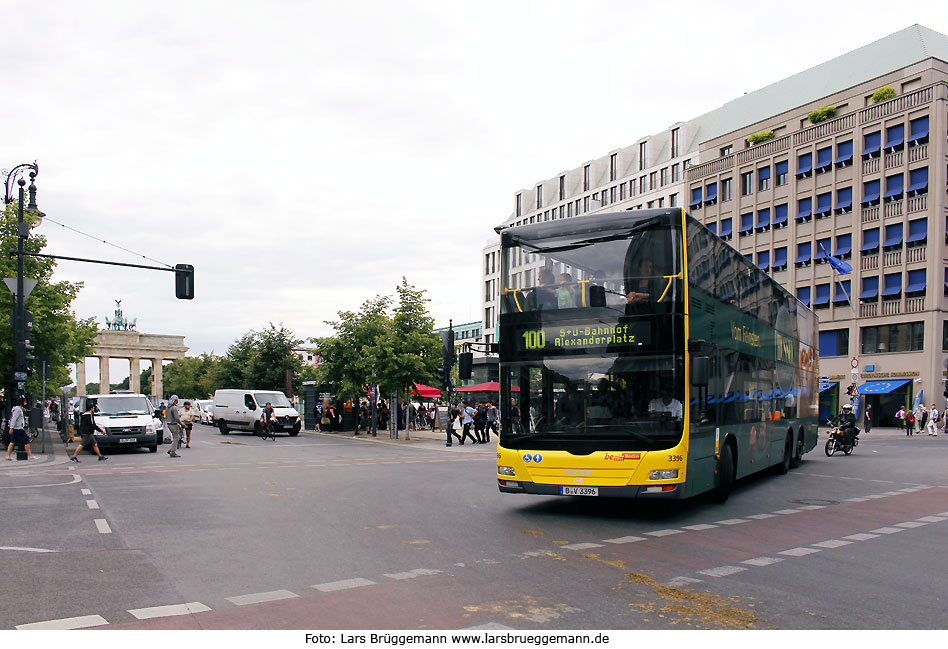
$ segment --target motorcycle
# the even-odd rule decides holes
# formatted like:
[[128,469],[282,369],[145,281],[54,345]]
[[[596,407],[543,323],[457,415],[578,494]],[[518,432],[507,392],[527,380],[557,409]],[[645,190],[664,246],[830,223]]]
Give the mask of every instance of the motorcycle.
[[852,443],[847,443],[843,429],[837,426],[831,427],[828,433],[828,438],[825,444],[824,451],[827,456],[833,456],[837,451],[841,451],[846,455],[850,455],[859,442],[858,435],[859,430],[857,429]]

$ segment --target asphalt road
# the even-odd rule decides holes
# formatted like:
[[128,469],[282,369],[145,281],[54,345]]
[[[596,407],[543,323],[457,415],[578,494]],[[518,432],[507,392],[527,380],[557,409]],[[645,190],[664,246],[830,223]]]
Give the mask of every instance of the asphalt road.
[[0,557],[4,562],[0,628],[443,629],[480,627],[528,629],[750,628],[757,629],[943,629],[947,627],[943,553],[948,523],[948,438],[867,435],[852,456],[825,457],[819,448],[808,454],[802,466],[785,476],[768,475],[741,482],[726,505],[697,501],[669,507],[631,501],[505,495],[496,490],[493,446],[444,447],[443,442],[418,436],[409,442],[308,434],[271,442],[197,426],[192,445],[180,460],[141,451],[111,455],[110,461],[6,467],[0,473]]

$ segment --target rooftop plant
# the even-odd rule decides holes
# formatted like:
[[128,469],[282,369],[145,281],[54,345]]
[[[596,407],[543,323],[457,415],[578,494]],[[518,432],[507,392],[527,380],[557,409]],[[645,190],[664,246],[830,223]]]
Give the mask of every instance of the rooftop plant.
[[754,133],[747,137],[748,141],[751,145],[755,145],[764,142],[774,139],[776,133],[772,130],[761,131],[763,132]]
[[871,97],[871,102],[874,104],[896,97],[896,93],[894,89],[888,86],[886,86],[877,90]]
[[811,124],[816,124],[826,120],[835,116],[837,111],[836,107],[830,106],[825,106],[808,113],[808,119]]

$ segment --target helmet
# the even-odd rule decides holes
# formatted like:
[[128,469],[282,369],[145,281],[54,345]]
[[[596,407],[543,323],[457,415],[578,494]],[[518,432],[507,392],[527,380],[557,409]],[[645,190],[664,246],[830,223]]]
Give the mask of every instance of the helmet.
[[852,410],[852,405],[847,403],[842,406],[843,411],[848,412]]

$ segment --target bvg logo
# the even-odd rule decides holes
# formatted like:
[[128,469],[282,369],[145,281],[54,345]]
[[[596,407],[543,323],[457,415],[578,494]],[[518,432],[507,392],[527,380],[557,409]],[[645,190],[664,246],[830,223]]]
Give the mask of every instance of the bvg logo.
[[591,470],[579,469],[575,470],[571,469],[565,469],[565,475],[570,476],[591,476]]

